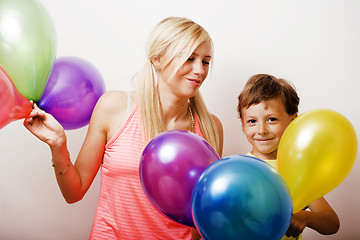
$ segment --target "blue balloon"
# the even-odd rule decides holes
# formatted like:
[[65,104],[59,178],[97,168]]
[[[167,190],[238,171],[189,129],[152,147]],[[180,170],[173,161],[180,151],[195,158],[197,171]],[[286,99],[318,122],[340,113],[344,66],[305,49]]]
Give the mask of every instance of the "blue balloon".
[[286,232],[290,224],[292,216],[292,203],[290,193],[287,185],[285,181],[277,171],[264,161],[252,157],[241,155],[235,155],[220,159],[207,167],[200,177],[195,185],[192,196],[192,212],[195,225],[203,237],[207,240],[239,240],[259,240],[257,239],[268,240],[281,239]]

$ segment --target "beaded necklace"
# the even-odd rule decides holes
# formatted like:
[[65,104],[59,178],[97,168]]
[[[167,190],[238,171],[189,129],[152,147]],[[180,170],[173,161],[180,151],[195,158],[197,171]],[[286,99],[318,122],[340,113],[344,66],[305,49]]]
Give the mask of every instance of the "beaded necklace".
[[190,105],[190,104],[188,105],[188,109],[190,124],[190,128],[191,132],[195,133],[195,128],[194,130],[195,125],[194,118]]

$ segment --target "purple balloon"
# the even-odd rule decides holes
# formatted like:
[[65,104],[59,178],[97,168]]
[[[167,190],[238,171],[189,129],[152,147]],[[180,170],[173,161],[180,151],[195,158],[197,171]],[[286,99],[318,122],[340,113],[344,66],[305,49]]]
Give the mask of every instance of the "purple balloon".
[[82,127],[89,123],[91,115],[96,103],[100,97],[105,91],[105,84],[101,75],[93,65],[87,61],[77,57],[62,57],[56,59],[54,65],[43,94],[39,101],[39,107],[54,116],[65,129],[74,129]]
[[192,227],[195,227],[192,217],[191,204],[192,192],[195,184],[202,173],[211,163],[219,159],[218,155],[211,145],[205,140],[196,134],[182,130],[172,130],[160,134],[151,140],[143,151],[140,162],[140,178],[143,189],[153,206],[167,217],[181,224]]

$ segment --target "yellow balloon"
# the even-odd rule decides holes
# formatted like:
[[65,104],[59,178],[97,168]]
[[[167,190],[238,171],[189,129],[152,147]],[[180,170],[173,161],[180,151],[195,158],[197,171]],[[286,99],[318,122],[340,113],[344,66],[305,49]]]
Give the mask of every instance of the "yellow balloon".
[[325,109],[319,109],[306,112],[297,117],[286,129],[279,144],[278,153],[278,170],[288,184],[290,190],[293,203],[293,212],[295,213],[299,211],[315,200],[331,191],[336,187],[344,180],[351,170],[355,162],[358,149],[357,137],[354,129],[351,123],[341,114],[331,110]]

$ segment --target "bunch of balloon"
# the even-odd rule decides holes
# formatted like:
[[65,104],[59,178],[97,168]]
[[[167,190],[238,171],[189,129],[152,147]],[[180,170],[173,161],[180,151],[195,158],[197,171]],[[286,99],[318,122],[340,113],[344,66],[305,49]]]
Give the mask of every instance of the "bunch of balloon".
[[14,83],[19,92],[27,98],[36,101],[40,99],[48,79],[55,59],[56,51],[56,35],[54,25],[50,16],[44,7],[37,0],[0,0],[0,63],[6,71]]
[[347,176],[351,170],[355,162],[358,148],[357,137],[354,129],[351,123],[341,114],[329,109],[319,109],[306,112],[297,117],[287,128],[284,133],[279,144],[278,153],[278,171],[283,176],[289,187],[293,201],[294,213],[298,212],[310,203],[320,197],[330,192],[342,182]]
[[192,211],[193,217],[196,227],[204,238],[208,240],[252,240],[265,239],[270,240],[282,238],[286,232],[290,224],[292,215],[292,203],[289,190],[285,181],[277,171],[265,162],[259,159],[242,155],[233,155],[219,160],[210,165],[201,175],[194,188],[192,196]]
[[[30,111],[28,107],[31,103],[23,103],[26,98],[38,103],[41,108],[55,117],[65,129],[72,129],[79,128],[88,124],[94,107],[97,101],[105,91],[105,84],[99,72],[87,61],[74,57],[66,57],[55,59],[56,51],[56,36],[53,23],[45,8],[36,0],[0,0],[0,63],[9,76],[2,75],[2,84],[7,81],[7,87],[1,88],[0,103],[2,107],[1,112],[1,127],[17,119],[25,118]],[[12,85],[8,82],[14,81]],[[8,98],[13,100],[8,102]]]
[[4,69],[0,66],[0,105],[1,103],[0,112],[0,129],[6,125],[11,122],[19,119],[24,118],[31,112],[32,106],[28,100],[17,90],[14,84],[6,73]]
[[81,58],[68,56],[56,59],[50,76],[44,91],[38,103],[40,108],[54,116],[63,127],[63,128],[68,130],[82,127],[88,124],[90,120],[92,112],[98,100],[105,91],[105,83],[99,71],[89,62]]
[[205,140],[196,134],[182,130],[173,130],[159,134],[148,143],[141,156],[139,173],[142,187],[151,204],[161,213],[170,219],[178,223],[188,226],[195,227],[192,217],[191,205],[192,197],[192,192],[195,184],[202,173],[211,163],[219,159],[218,155],[211,145]]

